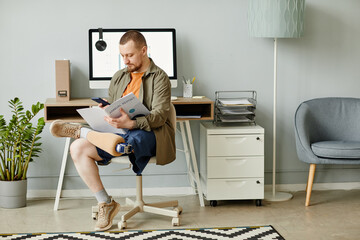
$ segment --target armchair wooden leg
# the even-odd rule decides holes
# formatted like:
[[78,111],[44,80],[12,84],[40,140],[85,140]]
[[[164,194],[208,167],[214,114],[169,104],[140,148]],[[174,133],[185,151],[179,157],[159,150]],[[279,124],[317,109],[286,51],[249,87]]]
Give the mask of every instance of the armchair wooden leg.
[[310,202],[311,194],[313,183],[316,167],[316,164],[310,164],[309,174],[308,179],[306,191],[307,192],[306,195],[306,199],[305,206],[309,206]]

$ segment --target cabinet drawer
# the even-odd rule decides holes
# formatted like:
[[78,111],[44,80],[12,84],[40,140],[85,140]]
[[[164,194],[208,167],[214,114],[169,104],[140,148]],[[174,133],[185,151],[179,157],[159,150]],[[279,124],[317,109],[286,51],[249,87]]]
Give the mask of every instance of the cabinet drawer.
[[208,143],[207,150],[208,156],[239,156],[260,155],[264,155],[264,135],[258,135],[212,135],[208,136]]
[[248,177],[258,177],[263,178],[264,174],[264,159],[261,155],[261,157],[208,157],[207,162],[208,163],[207,168],[208,178],[225,178]]
[[239,178],[237,179],[208,179],[207,183],[206,200],[221,200],[242,199],[264,199],[264,178]]

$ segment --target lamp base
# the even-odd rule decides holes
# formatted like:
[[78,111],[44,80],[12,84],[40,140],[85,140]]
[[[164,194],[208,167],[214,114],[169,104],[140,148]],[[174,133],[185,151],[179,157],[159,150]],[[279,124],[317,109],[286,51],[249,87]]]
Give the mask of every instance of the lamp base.
[[275,194],[274,195],[272,191],[266,191],[264,195],[264,200],[272,202],[287,201],[291,199],[292,199],[293,195],[289,193],[283,192],[275,192]]

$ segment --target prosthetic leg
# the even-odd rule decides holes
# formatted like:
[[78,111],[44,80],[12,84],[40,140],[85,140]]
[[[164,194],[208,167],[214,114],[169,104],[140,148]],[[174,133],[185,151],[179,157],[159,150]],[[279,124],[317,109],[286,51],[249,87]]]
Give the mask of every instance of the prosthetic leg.
[[120,156],[124,154],[128,154],[132,152],[132,147],[130,144],[126,143],[125,142],[124,138],[116,134],[110,133],[105,133],[93,131],[91,131],[87,134],[86,138],[90,143],[114,156]]

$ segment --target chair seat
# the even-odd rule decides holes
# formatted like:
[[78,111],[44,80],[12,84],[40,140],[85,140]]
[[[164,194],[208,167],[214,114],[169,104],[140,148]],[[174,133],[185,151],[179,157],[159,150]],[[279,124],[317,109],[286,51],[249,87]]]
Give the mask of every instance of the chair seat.
[[325,158],[346,159],[360,159],[360,141],[321,141],[323,142],[318,142],[311,144],[311,147],[315,155],[319,157]]
[[[125,164],[129,164],[130,162],[129,158],[126,154],[125,156],[121,156],[113,158],[111,160],[112,163]],[[151,157],[148,163],[149,164],[156,163],[156,157],[154,156],[155,157]]]

